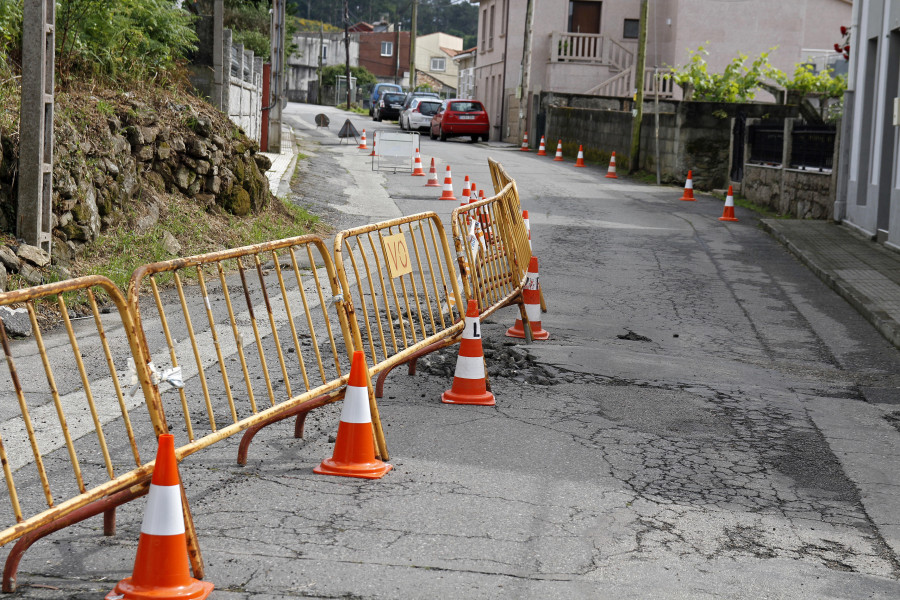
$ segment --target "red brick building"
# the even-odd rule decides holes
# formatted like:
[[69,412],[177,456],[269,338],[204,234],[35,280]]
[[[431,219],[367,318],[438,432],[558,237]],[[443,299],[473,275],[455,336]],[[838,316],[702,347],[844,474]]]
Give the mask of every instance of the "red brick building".
[[359,32],[359,65],[364,67],[382,81],[404,83],[408,80],[410,57],[410,32]]

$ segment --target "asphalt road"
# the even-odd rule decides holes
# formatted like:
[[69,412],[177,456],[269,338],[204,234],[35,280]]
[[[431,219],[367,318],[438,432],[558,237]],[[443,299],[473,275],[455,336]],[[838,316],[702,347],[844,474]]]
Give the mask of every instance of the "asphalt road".
[[[900,355],[862,318],[757,227],[755,216],[738,208],[739,223],[721,223],[722,202],[699,193],[697,203],[680,202],[681,189],[604,178],[606,165],[582,169],[511,149],[459,141],[435,142],[422,135],[421,150],[426,167],[434,156],[440,175],[450,163],[457,191],[467,173],[482,188],[490,188],[486,157],[498,159],[516,180],[530,219],[548,310],[541,320],[551,339],[529,345],[502,335],[517,316],[513,307],[499,312],[482,328],[497,407],[443,406],[438,396],[450,386],[455,354],[452,348],[423,360],[415,377],[394,371],[379,406],[395,468],[381,481],[364,481],[313,475],[311,469],[331,452],[339,406],[312,413],[304,440],[294,440],[288,423],[261,432],[246,467],[235,466],[232,441],[190,457],[181,468],[216,598],[895,598],[900,596],[900,488],[897,484],[900,437],[895,418],[900,402]],[[423,188],[424,178],[373,170],[366,154],[334,137],[346,115],[330,108],[331,128],[317,130],[312,117],[323,108],[291,104],[284,115],[296,129],[304,155],[289,199],[318,212],[337,229],[432,209],[445,218],[458,203],[437,201],[441,188]],[[131,570],[143,500],[120,508],[118,537],[101,538],[99,519],[63,531],[31,548],[20,567],[21,598],[97,598]],[[397,126],[354,117],[358,129],[387,131]]]

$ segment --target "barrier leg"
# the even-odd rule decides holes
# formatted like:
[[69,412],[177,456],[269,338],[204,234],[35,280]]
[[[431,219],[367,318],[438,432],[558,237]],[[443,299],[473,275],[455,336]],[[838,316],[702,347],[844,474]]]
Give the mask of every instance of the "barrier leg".
[[540,292],[540,301],[541,311],[545,313],[548,311],[546,302],[544,296],[542,289]]
[[[291,409],[275,414],[246,430],[243,435],[239,444],[237,459],[239,465],[245,465],[250,444],[257,433],[267,426],[292,417],[297,416],[294,433],[295,437],[302,437],[303,426],[305,422],[305,413],[333,402],[343,397],[344,389],[342,388],[289,408]],[[299,429],[300,435],[296,435]]]
[[531,326],[531,324],[527,317],[524,301],[520,293],[520,295],[517,302],[520,312],[524,333],[525,331],[525,338],[526,344],[531,344],[533,341]]
[[23,535],[12,548],[6,560],[3,573],[2,588],[2,593],[13,593],[16,589],[16,577],[19,564],[23,555],[34,542],[54,532],[102,513],[107,514],[115,512],[115,507],[147,494],[149,490],[150,476],[146,480],[116,493],[88,504],[63,517],[54,520]]
[[183,483],[180,486],[183,513],[185,525],[185,532],[189,559],[194,578],[200,580],[204,579],[204,572],[205,570],[202,556],[196,534],[196,530],[184,488]]
[[104,535],[110,537],[115,535],[116,531],[116,510],[114,506],[104,512]]
[[375,398],[379,399],[383,397],[383,390],[384,382],[388,374],[397,366],[404,363],[408,365],[408,375],[414,375],[416,371],[416,361],[421,357],[458,342],[460,338],[449,338],[429,345],[414,353],[403,363],[389,366],[382,371],[378,373],[375,384]]

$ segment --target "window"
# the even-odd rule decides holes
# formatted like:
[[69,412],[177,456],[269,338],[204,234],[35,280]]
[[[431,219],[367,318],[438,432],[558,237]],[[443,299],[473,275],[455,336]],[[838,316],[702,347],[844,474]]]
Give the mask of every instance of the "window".
[[640,23],[639,19],[625,19],[624,22],[623,39],[638,39],[640,30]]
[[381,41],[381,56],[393,56],[393,42],[387,41]]
[[482,14],[481,25],[482,25],[481,52],[485,51],[487,47],[486,41],[487,23],[487,10],[486,8],[482,10]]
[[327,51],[328,47],[326,45],[322,45],[321,50],[321,56],[323,63],[327,60]]
[[493,47],[494,29],[495,21],[494,17],[495,13],[494,9],[494,5],[491,5],[489,11],[490,9],[490,18],[489,16],[490,24],[490,29],[488,47],[490,49],[494,48]]
[[508,0],[503,0],[501,16],[501,29],[500,36],[502,37],[506,35],[506,31],[508,19]]
[[431,57],[431,62],[430,71],[438,71],[442,72],[445,71],[445,58],[441,57]]

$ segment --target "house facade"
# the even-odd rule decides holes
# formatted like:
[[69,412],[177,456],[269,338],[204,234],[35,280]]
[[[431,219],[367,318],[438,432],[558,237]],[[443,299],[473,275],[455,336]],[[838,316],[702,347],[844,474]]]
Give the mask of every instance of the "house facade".
[[900,157],[900,36],[900,0],[873,1],[859,0],[854,5],[851,32],[850,68],[841,136],[840,174],[835,212],[835,219],[896,250],[900,250],[900,171],[896,166]]
[[415,63],[416,73],[416,85],[428,84],[437,92],[443,95],[452,96],[456,95],[459,82],[459,65],[452,59],[463,50],[463,38],[439,32],[416,37]]
[[380,82],[404,84],[408,82],[410,58],[410,32],[389,31],[381,32],[359,32],[359,65],[371,72]]
[[453,59],[457,66],[458,72],[457,97],[467,99],[475,99],[475,69],[477,53],[477,47],[473,47],[457,54]]
[[[338,64],[346,64],[346,52],[343,32],[323,33],[297,32],[291,40],[298,47],[298,51],[288,56],[285,83],[285,91],[287,99],[294,102],[309,102],[315,100],[315,94],[309,93],[317,87],[319,60],[320,54],[322,67]],[[359,66],[359,34],[350,34],[350,66]]]
[[[635,70],[640,23],[641,0],[548,0],[541,2],[531,0],[534,11],[530,38],[525,30],[528,0],[469,0],[479,6],[478,47],[474,95],[489,107],[494,139],[518,140],[521,127],[533,128],[538,97],[544,91],[604,96],[632,97],[638,81],[648,93],[654,91],[654,69],[686,64],[692,51],[703,45],[710,53],[706,59],[711,72],[720,72],[740,53],[754,57],[777,46],[770,54],[770,63],[789,73],[810,54],[827,53],[839,36],[839,26],[850,22],[851,0],[746,0],[738,3],[719,0],[673,0],[650,2],[647,33],[646,72],[636,75]],[[680,90],[662,89],[663,96],[678,97]],[[531,39],[527,53],[523,41]],[[528,88],[521,88],[524,77]]]

